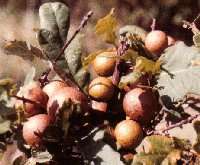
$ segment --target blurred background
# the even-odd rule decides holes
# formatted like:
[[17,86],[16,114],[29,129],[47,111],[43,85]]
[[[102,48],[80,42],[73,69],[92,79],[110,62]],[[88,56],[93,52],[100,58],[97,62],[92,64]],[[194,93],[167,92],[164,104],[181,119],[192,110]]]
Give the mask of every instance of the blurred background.
[[[66,4],[70,7],[71,13],[71,32],[78,25],[82,17],[87,11],[92,10],[94,11],[94,15],[91,20],[87,28],[87,39],[86,50],[90,51],[97,48],[99,44],[95,37],[93,36],[94,26],[97,20],[108,13],[113,6],[116,10],[117,18],[119,22],[119,27],[128,24],[135,24],[140,26],[144,28],[145,30],[150,31],[150,26],[152,22],[152,18],[156,18],[156,29],[160,29],[166,31],[170,35],[179,40],[184,40],[188,45],[192,44],[192,33],[190,30],[182,28],[182,20],[192,21],[198,14],[200,10],[200,0],[59,0]],[[37,28],[39,24],[37,15],[39,6],[46,2],[52,2],[56,0],[0,0],[1,11],[0,18],[0,37],[2,36],[7,39],[19,39],[28,40],[32,43],[37,44],[35,40],[35,33],[33,32],[33,28]],[[94,39],[97,42],[93,42]]]

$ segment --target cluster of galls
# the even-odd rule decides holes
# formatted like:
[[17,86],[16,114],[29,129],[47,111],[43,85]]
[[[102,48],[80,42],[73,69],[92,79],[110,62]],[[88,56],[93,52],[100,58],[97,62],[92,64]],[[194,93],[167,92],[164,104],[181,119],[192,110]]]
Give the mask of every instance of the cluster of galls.
[[[153,118],[156,111],[158,111],[158,98],[154,92],[149,88],[140,88],[136,86],[129,84],[131,89],[127,92],[126,90],[120,91],[118,92],[124,93],[123,100],[123,111],[125,112],[126,118],[117,124],[114,130],[114,134],[117,144],[122,148],[126,149],[130,149],[135,147],[139,144],[142,139],[143,135],[143,131],[142,126],[148,125]],[[100,53],[93,61],[92,66],[98,77],[91,81],[89,88],[89,94],[93,100],[91,104],[92,104],[93,109],[105,112],[108,107],[106,104],[115,97],[116,92],[115,91],[117,87],[112,83],[111,77],[114,71],[116,63],[117,55],[115,51]],[[163,51],[163,50],[169,46],[174,45],[175,41],[172,37],[168,36],[162,31],[154,30],[147,34],[146,38],[144,43],[146,48],[150,53],[156,55],[158,58]]]
[[29,145],[35,147],[39,146],[42,142],[42,137],[45,130],[50,124],[54,124],[55,120],[56,114],[63,105],[65,101],[67,101],[66,102],[70,100],[75,104],[79,104],[82,108],[83,112],[88,110],[88,98],[81,92],[77,89],[67,86],[64,82],[57,80],[56,80],[49,83],[45,86],[41,88],[39,83],[32,83],[28,85],[18,92],[17,96],[22,96],[34,102],[35,103],[24,102],[21,100],[17,100],[15,105],[17,109],[20,105],[24,107],[24,113],[27,120],[23,125],[23,129],[22,131],[25,142]]
[[[117,142],[121,147],[126,148],[131,148],[136,146],[140,141],[142,137],[142,129],[139,122],[146,123],[150,121],[152,117],[153,113],[156,108],[155,105],[157,105],[154,95],[152,91],[140,88],[134,88],[125,94],[123,101],[123,109],[129,119],[124,120],[117,124],[114,132]],[[89,94],[93,100],[91,103],[93,109],[105,112],[107,111],[109,106],[104,106],[107,104],[115,97],[117,87],[112,83],[111,75],[112,75],[115,67],[116,61],[116,51],[111,52],[105,52],[98,55],[94,60],[92,64],[94,70],[99,76],[92,80],[89,86]],[[112,54],[112,56],[108,55]]]
[[[16,102],[16,107],[23,106],[27,120],[23,125],[23,137],[26,143],[32,146],[38,146],[42,141],[42,134],[49,125],[55,122],[55,115],[62,106],[64,102],[71,100],[74,104],[79,104],[84,112],[91,108],[99,111],[106,112],[109,106],[108,105],[112,99],[116,97],[117,92],[121,92],[123,97],[123,110],[127,117],[116,125],[114,132],[117,143],[123,148],[129,149],[138,145],[143,136],[142,125],[149,124],[158,108],[158,103],[157,98],[152,90],[148,88],[131,87],[131,90],[124,94],[127,90],[121,91],[118,89],[116,93],[117,88],[113,83],[111,77],[115,69],[117,57],[116,51],[108,51],[100,54],[95,58],[92,64],[94,70],[98,76],[92,80],[88,88],[88,92],[91,98],[92,98],[89,105],[88,97],[79,90],[73,87],[70,87],[63,82],[58,80],[52,81],[42,88],[41,88],[39,83],[32,83],[27,86],[21,91],[19,91],[18,96],[22,96],[34,102],[34,103],[18,100]],[[152,31],[146,36],[145,43],[146,49],[153,54],[159,55],[167,46],[174,44],[174,40],[161,31]]]

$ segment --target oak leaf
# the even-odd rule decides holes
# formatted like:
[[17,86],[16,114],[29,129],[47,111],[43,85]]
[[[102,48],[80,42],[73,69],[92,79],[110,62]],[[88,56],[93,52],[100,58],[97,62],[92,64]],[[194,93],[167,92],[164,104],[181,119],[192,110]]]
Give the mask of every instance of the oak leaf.
[[114,9],[111,9],[110,13],[104,17],[100,19],[99,19],[95,27],[95,33],[100,36],[101,36],[104,41],[108,43],[114,44],[115,42],[116,36],[115,32],[117,24],[117,21],[115,17],[114,16]]
[[158,60],[155,62],[144,57],[140,56],[141,57],[137,57],[136,61],[135,70],[141,72],[153,74],[156,74],[160,72],[161,62],[162,61]]

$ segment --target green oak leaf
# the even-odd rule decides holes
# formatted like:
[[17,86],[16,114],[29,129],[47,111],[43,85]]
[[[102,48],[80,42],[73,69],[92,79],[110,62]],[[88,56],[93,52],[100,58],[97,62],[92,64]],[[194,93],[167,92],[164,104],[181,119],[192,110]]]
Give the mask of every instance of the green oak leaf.
[[187,93],[191,93],[200,94],[200,66],[191,64],[193,61],[200,60],[200,50],[197,48],[193,46],[191,47],[187,46],[182,42],[178,42],[173,46],[167,48],[160,58],[160,59],[163,63],[162,67],[173,75],[173,76],[169,75],[166,71],[161,71],[160,75],[158,76],[157,83],[158,86],[163,87],[162,89],[159,89],[159,93],[164,102],[164,104],[167,100],[176,101],[183,98]]

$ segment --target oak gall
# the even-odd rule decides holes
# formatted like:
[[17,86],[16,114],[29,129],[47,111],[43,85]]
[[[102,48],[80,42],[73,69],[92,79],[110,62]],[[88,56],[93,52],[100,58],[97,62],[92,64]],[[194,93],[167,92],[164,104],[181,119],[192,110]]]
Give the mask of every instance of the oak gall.
[[151,89],[134,88],[125,95],[123,101],[123,108],[127,116],[131,119],[142,123],[143,124],[148,124],[153,117],[156,110],[157,111],[158,104],[157,101],[155,94],[153,93]]
[[103,77],[98,77],[93,80],[92,81],[89,86],[89,95],[96,100],[101,101],[108,101],[113,97],[114,91],[114,86],[111,80],[107,78]]
[[121,146],[120,147],[127,149],[130,149],[136,147],[140,142],[142,138],[143,134],[141,126],[136,122],[132,120],[124,120],[117,124],[117,126],[115,128],[114,132],[117,143]]

